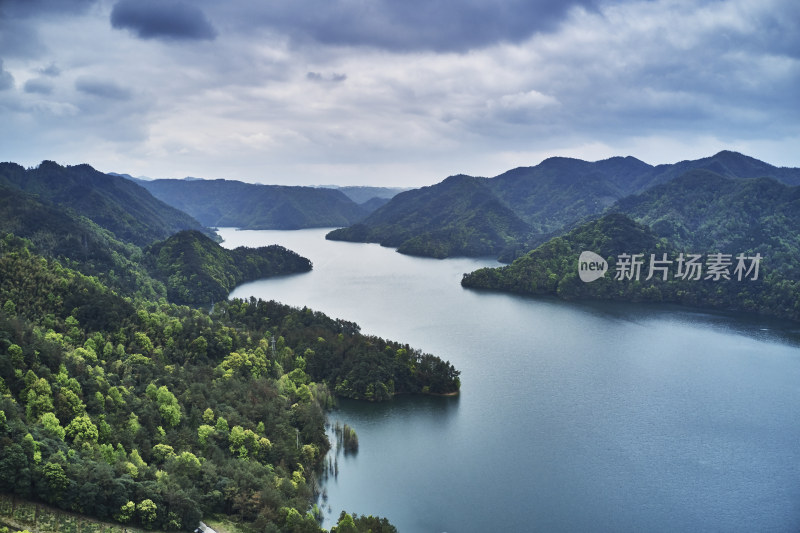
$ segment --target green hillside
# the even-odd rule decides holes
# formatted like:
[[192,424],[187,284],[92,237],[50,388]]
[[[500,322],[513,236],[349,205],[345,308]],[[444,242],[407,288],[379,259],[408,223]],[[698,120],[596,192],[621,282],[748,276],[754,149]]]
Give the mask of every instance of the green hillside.
[[177,303],[203,305],[222,300],[240,283],[277,275],[311,271],[311,261],[278,245],[253,249],[243,247],[227,250],[201,233],[187,230],[176,234],[166,240],[155,243],[145,250],[145,262],[157,278],[166,285],[168,299]]
[[436,185],[400,193],[387,204],[377,210],[362,222],[351,227],[332,231],[326,239],[362,242],[377,242],[383,245],[396,247],[402,253],[440,258],[459,255],[476,256],[496,255],[505,248],[515,243],[517,236],[526,234],[530,227],[493,196],[481,179],[460,175],[451,177]]
[[[800,268],[800,239],[797,232],[800,222],[800,187],[789,186],[770,179],[729,179],[708,171],[692,171],[666,184],[620,201],[611,209],[616,212],[582,225],[560,237],[552,239],[505,267],[479,270],[464,276],[463,286],[540,295],[556,295],[565,299],[606,299],[630,301],[662,301],[694,306],[757,313],[800,321],[800,281],[796,278]],[[595,252],[608,262],[606,277],[588,283],[579,280],[578,259],[583,251]],[[621,254],[642,254],[640,279],[617,279]],[[702,273],[699,278],[678,276],[691,255],[696,255]],[[724,264],[724,276],[719,277],[711,270],[716,257]],[[646,279],[652,266],[667,268],[667,281],[663,280],[664,269],[656,268],[651,279]],[[756,261],[759,267],[757,280],[753,271],[748,272]],[[738,272],[741,254],[744,270]]]
[[155,180],[140,182],[142,186],[163,201],[191,215],[208,227],[235,227],[245,229],[276,229],[285,230],[318,227],[330,227],[345,226],[355,223],[366,215],[366,211],[338,190],[319,188],[252,184],[227,180]]
[[[379,242],[388,246],[398,246],[400,252],[438,257],[457,255],[495,255],[508,262],[553,237],[561,234],[599,215],[623,198],[643,191],[693,170],[708,170],[729,178],[749,179],[770,177],[787,184],[800,184],[800,169],[779,168],[738,153],[723,151],[709,158],[653,167],[632,157],[617,157],[595,162],[558,157],[548,159],[536,166],[516,168],[493,178],[459,177],[463,181],[474,181],[473,187],[451,187],[444,183],[401,194],[358,224],[332,233],[331,238],[364,242]],[[473,237],[484,244],[479,246],[467,245]],[[476,194],[484,196],[481,200],[474,198]]]
[[40,202],[62,207],[87,218],[111,232],[120,240],[144,246],[156,240],[163,239],[181,230],[188,229],[207,231],[199,222],[188,215],[162,202],[132,181],[123,178],[102,173],[85,164],[65,167],[51,161],[43,161],[38,167],[27,169],[14,163],[0,163],[0,184],[35,195]]

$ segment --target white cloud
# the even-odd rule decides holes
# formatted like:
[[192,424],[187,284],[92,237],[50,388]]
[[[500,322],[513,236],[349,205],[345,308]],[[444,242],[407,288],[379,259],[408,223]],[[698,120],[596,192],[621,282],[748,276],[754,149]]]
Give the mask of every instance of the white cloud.
[[254,21],[264,12],[243,1],[198,3],[216,39],[145,39],[111,28],[109,0],[77,14],[24,19],[39,35],[39,47],[7,59],[0,74],[17,82],[0,93],[0,118],[21,125],[14,135],[0,132],[0,159],[36,165],[28,157],[88,162],[102,169],[159,177],[192,175],[292,183],[348,183],[427,184],[459,172],[494,175],[514,166],[532,165],[553,154],[594,159],[629,154],[649,162],[666,162],[709,155],[724,148],[771,156],[771,163],[800,165],[797,149],[790,149],[800,117],[800,72],[795,33],[786,24],[798,10],[792,0],[749,1],[642,0],[600,3],[597,8],[560,11],[560,23],[523,35],[461,40],[457,47],[438,43],[377,46],[380,40],[355,42],[325,38],[298,39],[296,34]]

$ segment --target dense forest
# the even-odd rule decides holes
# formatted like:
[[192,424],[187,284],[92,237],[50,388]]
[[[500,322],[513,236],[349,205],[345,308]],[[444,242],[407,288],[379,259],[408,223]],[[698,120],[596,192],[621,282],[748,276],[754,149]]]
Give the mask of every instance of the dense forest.
[[[507,266],[481,269],[463,276],[462,286],[537,295],[553,295],[565,299],[599,299],[629,301],[669,302],[690,306],[760,314],[800,321],[800,285],[792,274],[800,267],[794,230],[785,230],[771,241],[759,241],[762,228],[752,227],[749,234],[712,242],[705,247],[667,238],[623,214],[612,213],[580,226],[563,236],[552,239]],[[579,277],[579,259],[583,251],[592,251],[609,264],[606,275],[594,281],[584,282]]]
[[[800,185],[800,169],[779,168],[735,152],[723,151],[711,157],[668,165],[652,166],[632,157],[617,157],[595,162],[559,157],[550,158],[533,167],[520,167],[491,178],[453,176],[436,185],[400,194],[359,223],[330,233],[331,239],[378,243],[395,247],[402,253],[443,258],[458,255],[477,256],[492,255],[507,263],[555,236],[562,235],[579,224],[597,217],[627,196],[638,194],[694,170],[708,170],[726,178],[750,179],[768,176],[788,185]],[[480,189],[481,202],[475,201],[476,189]]]
[[[375,401],[389,400],[396,393],[448,394],[459,391],[459,372],[449,363],[400,343],[362,334],[355,324],[312,311],[259,300],[225,300],[229,287],[249,278],[311,269],[310,261],[280,247],[225,250],[200,231],[182,231],[141,247],[62,202],[0,182],[0,299],[0,491],[93,517],[147,529],[192,530],[203,515],[218,513],[234,517],[254,531],[319,532],[320,511],[312,505],[329,443],[325,433],[326,413],[338,396]],[[385,519],[343,513],[333,531],[396,531]],[[207,304],[214,300],[213,310],[188,307],[180,302]],[[160,202],[152,205],[168,214],[174,211]]]
[[377,242],[383,245],[396,247],[402,253],[440,258],[455,256],[480,256],[495,255],[514,243],[517,235],[528,233],[529,226],[498,200],[480,179],[467,176],[451,176],[439,184],[401,193],[360,223],[330,232],[326,239],[362,242]]
[[117,239],[144,247],[156,239],[164,239],[180,230],[191,229],[205,232],[210,236],[214,235],[192,217],[162,202],[134,183],[124,178],[101,173],[88,165],[62,166],[52,161],[43,161],[38,167],[26,169],[16,163],[0,163],[0,185],[26,192],[42,202],[67,209],[73,213],[85,217],[114,234]]
[[276,245],[252,249],[243,246],[229,251],[198,231],[186,230],[174,235],[168,239],[151,245],[145,249],[145,263],[156,278],[166,285],[168,300],[178,303],[204,305],[225,299],[235,286],[244,282],[278,275],[311,271],[312,265],[309,260],[283,247]]

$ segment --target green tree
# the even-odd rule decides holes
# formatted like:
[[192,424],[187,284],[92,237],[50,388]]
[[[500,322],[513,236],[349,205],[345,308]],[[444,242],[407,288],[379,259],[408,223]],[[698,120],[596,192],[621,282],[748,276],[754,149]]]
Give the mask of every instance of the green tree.
[[331,528],[331,533],[358,533],[353,517],[349,514],[344,511],[343,510],[336,525]]
[[69,479],[65,473],[61,464],[51,462],[47,462],[42,468],[42,474],[49,491],[50,498],[54,501],[61,499],[63,491],[69,486]]
[[64,440],[66,432],[64,428],[61,425],[58,419],[51,411],[42,415],[39,420],[40,423],[50,435],[62,441]]
[[177,399],[168,389],[165,385],[158,388],[156,396],[156,400],[159,406],[159,411],[166,424],[171,427],[175,427],[180,423],[181,415],[181,409]]
[[147,529],[152,527],[157,515],[157,506],[151,499],[145,499],[136,505],[136,510],[141,522]]
[[122,505],[119,511],[114,517],[117,521],[122,523],[126,523],[130,522],[133,518],[134,514],[136,510],[136,506],[133,501],[129,501]]
[[213,436],[215,432],[215,428],[209,425],[203,424],[198,427],[198,442],[203,446],[205,446],[207,442],[209,437]]
[[89,416],[84,414],[74,418],[66,427],[66,435],[72,438],[76,444],[83,443],[97,443],[99,435],[98,429]]

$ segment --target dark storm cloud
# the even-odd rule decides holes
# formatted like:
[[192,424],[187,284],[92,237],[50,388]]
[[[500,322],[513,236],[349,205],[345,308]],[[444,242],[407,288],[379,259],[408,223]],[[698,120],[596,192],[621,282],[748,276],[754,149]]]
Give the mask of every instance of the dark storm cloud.
[[194,40],[214,40],[218,34],[203,12],[198,8],[184,2],[171,2],[160,0],[121,0],[114,7],[111,14],[111,23],[114,28],[131,30],[139,37],[143,39]]
[[3,61],[4,60],[0,59],[0,91],[9,89],[14,86],[14,79],[12,75],[8,72],[4,70],[3,65]]
[[76,80],[75,85],[77,90],[86,94],[103,98],[117,100],[129,100],[131,97],[131,91],[112,82],[88,77],[81,77]]
[[250,21],[289,34],[297,40],[310,40],[327,44],[366,46],[402,51],[409,50],[464,51],[503,41],[518,42],[538,31],[552,30],[562,21],[570,9],[577,6],[593,9],[600,1],[596,0],[468,0],[376,0],[368,2],[354,2],[346,0],[307,0],[288,2],[270,2],[251,7]]
[[6,57],[35,57],[41,55],[46,50],[41,41],[36,20],[52,16],[77,15],[85,12],[97,0],[0,0],[0,49]]

